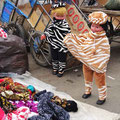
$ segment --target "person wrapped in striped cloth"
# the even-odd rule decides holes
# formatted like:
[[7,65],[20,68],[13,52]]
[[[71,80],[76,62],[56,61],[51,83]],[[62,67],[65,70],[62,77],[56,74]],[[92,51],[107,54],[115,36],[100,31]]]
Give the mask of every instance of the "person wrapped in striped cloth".
[[63,42],[64,38],[66,35],[66,34],[71,32],[71,30],[67,21],[65,20],[67,12],[65,6],[66,4],[61,2],[57,2],[53,4],[52,7],[51,15],[53,16],[53,21],[49,26],[41,37],[41,40],[45,39],[46,37],[49,43],[50,43],[51,51],[52,62],[53,72],[52,70],[53,75],[57,75],[58,77],[62,77],[64,72],[64,70],[66,67],[66,59],[68,50],[67,49]]
[[90,22],[91,22],[91,30],[87,33],[77,35],[71,33],[66,35],[63,42],[64,42],[68,49],[72,54],[75,57],[80,61],[83,63],[83,71],[85,82],[85,92],[82,97],[85,99],[86,99],[91,96],[93,79],[94,78],[96,82],[96,84],[98,88],[99,98],[96,104],[101,105],[106,101],[106,95],[107,97],[106,89],[107,91],[106,82],[106,70],[107,66],[110,56],[110,47],[109,43],[108,38],[106,35],[106,31],[108,30],[108,16],[104,12],[98,11],[96,12],[90,13],[88,17]]

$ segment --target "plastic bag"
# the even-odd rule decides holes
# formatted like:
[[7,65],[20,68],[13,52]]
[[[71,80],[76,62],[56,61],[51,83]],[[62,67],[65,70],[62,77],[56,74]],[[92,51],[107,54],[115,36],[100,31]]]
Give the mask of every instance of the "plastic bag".
[[16,73],[21,74],[25,73],[28,69],[28,58],[26,48],[26,46],[22,38],[19,37],[14,35],[9,35],[8,38],[5,39],[1,38],[0,39],[0,73],[3,72],[12,72]]
[[120,0],[107,0],[109,1],[105,4],[105,8],[111,10],[120,10]]

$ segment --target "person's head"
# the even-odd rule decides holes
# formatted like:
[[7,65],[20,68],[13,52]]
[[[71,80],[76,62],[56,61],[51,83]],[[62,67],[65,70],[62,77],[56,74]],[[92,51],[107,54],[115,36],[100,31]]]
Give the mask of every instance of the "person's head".
[[100,32],[104,30],[105,31],[109,30],[108,29],[108,17],[106,13],[99,11],[98,12],[94,12],[90,14],[89,15],[89,20],[91,24],[91,31],[96,32]]
[[98,24],[92,23],[91,26],[91,31],[95,33],[96,32],[100,32],[104,30],[103,27]]
[[65,7],[65,3],[58,2],[60,3],[56,3],[52,5],[52,7],[51,16],[52,14],[54,18],[55,17],[57,19],[61,20],[66,18],[67,11]]

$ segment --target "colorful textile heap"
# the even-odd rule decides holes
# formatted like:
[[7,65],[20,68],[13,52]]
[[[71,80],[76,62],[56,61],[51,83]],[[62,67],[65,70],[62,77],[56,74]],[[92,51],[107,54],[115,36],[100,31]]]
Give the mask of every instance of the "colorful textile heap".
[[0,120],[6,120],[6,116],[4,112],[0,106]]
[[9,37],[8,36],[6,32],[1,28],[0,29],[0,37],[5,38]]
[[64,42],[69,50],[73,55],[74,56],[80,61],[89,67],[94,71],[98,72],[99,73],[104,73],[106,70],[107,65],[110,55],[110,48],[109,44],[108,39],[106,36],[106,35],[105,31],[100,31],[102,32],[93,33],[91,30],[91,32],[83,34],[78,35],[74,34],[67,34],[64,40]]
[[0,95],[0,106],[3,110],[5,113],[6,114],[11,112],[17,109],[17,107],[9,102],[6,98]]
[[66,111],[61,107],[55,103],[51,101],[51,100],[54,95],[52,92],[48,92],[45,90],[38,92],[35,96],[38,102],[39,102],[38,105],[38,111],[39,115],[38,116],[34,116],[29,119],[30,120],[52,120],[50,119],[59,120],[70,120],[70,116],[68,112],[67,114],[67,111]]
[[7,115],[7,119],[10,120],[28,120],[28,118],[35,115],[35,116],[39,114],[32,112],[31,113],[28,107],[22,107],[18,108],[15,112],[14,110],[12,113],[8,113]]
[[38,113],[37,108],[38,102],[37,101],[29,100],[25,101],[19,100],[21,101],[9,101],[13,104],[18,108],[25,106],[23,107],[29,107],[31,113],[32,112]]

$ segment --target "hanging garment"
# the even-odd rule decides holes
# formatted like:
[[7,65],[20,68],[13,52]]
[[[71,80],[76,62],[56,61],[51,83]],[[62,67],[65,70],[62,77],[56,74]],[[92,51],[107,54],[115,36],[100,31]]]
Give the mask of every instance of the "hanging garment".
[[110,48],[109,44],[108,39],[106,36],[106,35],[105,31],[100,31],[102,32],[93,33],[91,30],[91,32],[83,34],[78,35],[72,34],[67,34],[64,40],[64,42],[69,50],[76,58],[87,66],[94,71],[98,72],[99,73],[104,73],[106,70],[107,65],[110,55]]

